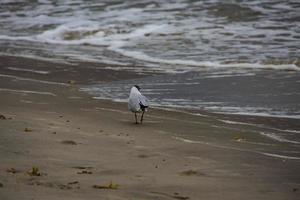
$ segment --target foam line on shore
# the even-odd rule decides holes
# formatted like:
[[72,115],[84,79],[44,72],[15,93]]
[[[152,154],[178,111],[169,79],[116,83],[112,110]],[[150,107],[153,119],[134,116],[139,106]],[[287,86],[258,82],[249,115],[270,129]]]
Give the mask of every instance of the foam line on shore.
[[56,94],[49,92],[40,92],[36,91],[24,90],[19,90],[4,88],[0,88],[0,91],[8,92],[19,93],[34,94],[44,95],[53,96],[57,96]]
[[198,141],[196,141],[188,139],[182,138],[183,137],[174,136],[173,139],[181,141],[186,143],[197,144],[201,144],[224,149],[233,150],[244,152],[254,153],[266,156],[278,158],[293,160],[300,160],[300,157],[296,157],[283,155],[276,154],[263,152],[247,150],[248,149],[243,149],[239,148],[226,146],[213,144],[208,142]]
[[36,55],[26,54],[20,54],[20,53],[16,55],[17,54],[10,53],[0,52],[0,56],[17,57],[32,59],[43,61],[45,61],[58,64],[62,64],[75,65],[71,63],[66,61],[65,59],[60,59],[57,57],[55,58],[51,57],[53,58],[48,58]]
[[284,138],[281,136],[277,135],[274,133],[270,133],[260,132],[260,134],[273,140],[281,142],[285,142],[295,144],[300,144],[300,142],[296,141],[289,140],[285,138]]
[[268,153],[261,153],[262,155],[266,155],[267,156],[279,158],[293,160],[300,160],[300,158],[298,157],[289,156],[276,154]]
[[255,112],[245,112],[241,111],[241,112],[230,111],[226,111],[226,106],[224,110],[223,108],[223,111],[212,111],[213,113],[220,114],[225,114],[238,115],[251,116],[266,117],[279,118],[296,119],[300,119],[300,115],[293,115],[277,114],[278,113],[274,114],[265,113]]
[[12,67],[7,67],[7,69],[15,71],[31,72],[33,73],[42,74],[49,74],[52,72],[48,71],[39,70],[29,69],[22,68]]
[[30,78],[26,78],[17,76],[4,74],[0,74],[0,77],[4,77],[16,79],[16,80],[27,81],[37,82],[41,83],[48,84],[60,85],[69,86],[69,84],[57,82],[47,81],[34,79]]
[[220,121],[227,124],[233,124],[246,125],[257,126],[255,124],[240,122],[233,121],[227,120],[218,120]]

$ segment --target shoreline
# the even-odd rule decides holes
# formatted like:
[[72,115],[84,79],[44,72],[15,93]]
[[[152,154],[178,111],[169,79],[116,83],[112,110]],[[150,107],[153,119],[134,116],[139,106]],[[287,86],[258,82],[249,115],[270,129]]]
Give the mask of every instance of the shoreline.
[[[144,124],[134,125],[134,115],[128,111],[126,104],[94,99],[84,92],[78,91],[80,84],[87,80],[80,79],[78,75],[88,77],[75,70],[70,74],[64,73],[61,65],[57,64],[55,73],[48,77],[28,71],[18,71],[13,74],[6,69],[8,63],[1,62],[0,73],[10,75],[0,77],[0,86],[10,90],[0,91],[0,114],[7,118],[0,121],[1,132],[0,151],[1,162],[0,171],[0,198],[7,199],[62,199],[110,199],[114,200],[139,199],[159,199],[164,200],[181,199],[296,199],[299,195],[300,176],[298,172],[300,161],[292,157],[299,157],[299,145],[281,142],[257,133],[271,130],[266,127],[255,127],[244,124],[230,124],[219,120],[234,121],[242,117],[209,114],[202,116],[196,116],[181,112],[153,109],[146,113]],[[30,66],[37,70],[48,71],[54,64],[31,60],[26,62],[22,59],[15,57],[10,63],[10,67],[22,68],[26,69]],[[114,76],[104,77],[111,72],[98,68],[100,76],[91,69],[92,79],[87,79],[89,83],[113,80],[121,77],[128,78],[139,76],[133,73],[119,71]],[[266,120],[270,125],[274,124],[285,129],[285,121],[278,122],[267,118],[254,118],[253,121]],[[65,84],[51,84],[16,78],[18,72],[22,77]],[[39,168],[40,176],[35,176],[27,173],[33,166]],[[115,185],[115,189],[99,189],[99,187],[110,185]],[[68,80],[74,80],[75,83],[68,84]],[[286,155],[286,157],[277,157],[273,155]]]
[[[43,84],[65,85],[66,86],[74,84],[78,86],[80,90],[82,86],[106,83],[114,81],[136,79],[158,75],[158,73],[151,72],[137,72],[125,70],[115,70],[106,68],[107,64],[88,62],[80,62],[75,64],[59,63],[31,58],[11,56],[0,55],[0,61],[1,59],[0,68],[1,71],[0,76],[2,78],[12,78],[17,80],[30,81]],[[219,116],[223,118],[227,116],[234,119],[238,118],[244,122],[249,120],[254,122],[253,118],[257,118],[260,121],[279,121],[271,125],[276,126],[278,122],[280,125],[287,124],[291,121],[290,128],[294,127],[300,131],[299,118],[289,117],[282,117],[274,115],[270,115],[249,114],[212,111],[199,110],[187,108],[187,109],[179,107],[178,108],[168,107],[165,109],[176,112],[187,112],[191,114],[195,113],[201,115],[201,114],[208,115]],[[16,65],[14,66],[22,65],[22,68],[14,67],[10,67],[10,65]],[[122,68],[122,66],[115,66],[113,67]],[[155,107],[159,109],[163,109],[159,106]],[[115,102],[113,99],[109,101]],[[40,73],[42,72],[48,72],[46,73]],[[103,99],[97,99],[101,101]]]

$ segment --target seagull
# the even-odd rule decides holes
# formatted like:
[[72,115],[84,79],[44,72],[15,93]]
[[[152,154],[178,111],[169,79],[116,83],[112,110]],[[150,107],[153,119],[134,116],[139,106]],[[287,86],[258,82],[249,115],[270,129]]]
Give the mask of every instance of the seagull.
[[142,112],[141,118],[140,121],[142,124],[143,120],[144,112],[145,112],[147,107],[149,106],[147,98],[141,94],[140,89],[141,88],[137,85],[136,85],[131,88],[131,89],[128,102],[128,109],[134,113],[135,115],[136,124],[138,124],[137,118],[137,114],[138,112]]

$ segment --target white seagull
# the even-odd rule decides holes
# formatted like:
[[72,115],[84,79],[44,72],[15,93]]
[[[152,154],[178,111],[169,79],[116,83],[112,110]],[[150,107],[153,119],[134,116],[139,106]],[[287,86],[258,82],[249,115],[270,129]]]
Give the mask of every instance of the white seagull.
[[143,116],[146,109],[149,106],[147,98],[141,94],[140,89],[141,88],[137,85],[136,85],[131,88],[131,89],[128,102],[128,109],[136,114],[135,115],[136,124],[138,124],[137,118],[137,114],[138,112],[142,112],[141,118],[140,121],[142,124],[143,120]]

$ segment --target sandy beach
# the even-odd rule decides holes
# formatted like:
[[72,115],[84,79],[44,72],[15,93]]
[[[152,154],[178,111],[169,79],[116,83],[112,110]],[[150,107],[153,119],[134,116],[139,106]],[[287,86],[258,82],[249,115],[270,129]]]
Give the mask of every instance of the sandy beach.
[[[292,145],[276,141],[262,135],[254,137],[253,131],[264,131],[264,127],[256,127],[241,123],[226,123],[234,117],[205,113],[197,116],[182,112],[169,111],[150,108],[143,124],[134,125],[134,115],[128,111],[127,104],[93,99],[89,94],[78,91],[80,84],[88,83],[98,83],[147,75],[123,71],[110,71],[98,65],[93,68],[91,64],[80,63],[76,66],[24,58],[1,56],[0,61],[0,150],[0,200],[27,199],[66,199],[149,200],[173,200],[225,199],[232,200],[248,199],[297,200],[300,195],[300,161],[297,156],[281,156],[286,152],[297,154],[300,145],[296,143]],[[247,120],[262,120],[277,123],[279,127],[297,126],[297,120],[274,122],[272,118],[252,118]],[[38,69],[41,73],[25,70],[23,69]],[[88,65],[90,69],[80,71]]]

